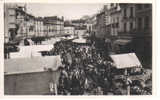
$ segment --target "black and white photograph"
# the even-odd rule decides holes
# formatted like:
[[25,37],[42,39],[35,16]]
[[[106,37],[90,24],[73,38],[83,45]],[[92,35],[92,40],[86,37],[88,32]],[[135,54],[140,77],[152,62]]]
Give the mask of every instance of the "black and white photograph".
[[128,95],[153,95],[152,76],[152,31],[152,3],[74,3],[27,3],[4,3],[4,95],[38,95],[61,96],[90,96],[97,95],[95,96]]

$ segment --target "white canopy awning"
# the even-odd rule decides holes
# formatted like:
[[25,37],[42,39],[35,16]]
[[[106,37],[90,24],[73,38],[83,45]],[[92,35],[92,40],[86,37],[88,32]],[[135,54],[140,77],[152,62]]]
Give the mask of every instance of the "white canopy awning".
[[114,42],[116,44],[125,45],[130,42],[131,42],[131,40],[125,39],[119,39]]
[[30,73],[40,72],[45,71],[45,70],[50,68],[51,69],[54,71],[56,71],[59,67],[60,66],[62,65],[60,55],[56,56],[48,56],[42,57],[26,58],[22,58],[10,59],[4,60],[5,69],[4,67],[4,69],[5,75],[14,74]]
[[75,39],[71,42],[80,43],[86,43],[86,39],[82,38],[78,38],[80,39]]
[[128,53],[126,54],[120,54],[110,55],[111,59],[112,59],[114,64],[117,69],[131,68],[134,67],[142,67],[141,63],[140,62],[135,53]]

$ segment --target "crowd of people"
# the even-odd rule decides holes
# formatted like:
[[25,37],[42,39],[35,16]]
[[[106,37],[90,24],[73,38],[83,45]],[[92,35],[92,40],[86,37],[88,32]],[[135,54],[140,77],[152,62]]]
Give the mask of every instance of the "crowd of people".
[[61,95],[122,95],[126,94],[127,90],[127,84],[123,83],[123,88],[119,88],[119,85],[114,85],[112,80],[114,75],[112,75],[113,71],[112,67],[112,63],[104,50],[99,50],[95,47],[95,43],[89,44],[84,44],[74,43],[70,41],[61,41],[54,44],[54,49],[50,51],[51,56],[52,55],[60,55],[62,60],[62,65],[60,68],[60,72],[61,72],[59,80],[58,89],[58,94]]
[[68,94],[75,95],[90,94],[95,95],[102,94],[100,95],[106,94],[109,90],[110,85],[109,82],[110,77],[107,72],[108,72],[109,65],[109,61],[105,60],[108,58],[105,58],[101,55],[103,55],[103,52],[98,51],[95,47],[93,43],[92,45],[86,44],[81,44],[70,42],[66,42],[60,41],[62,42],[57,42],[54,46],[54,50],[52,51],[54,54],[55,55],[61,55],[62,62],[64,66],[62,67],[61,68],[61,75],[59,81],[59,85],[58,89],[59,94],[63,95]]

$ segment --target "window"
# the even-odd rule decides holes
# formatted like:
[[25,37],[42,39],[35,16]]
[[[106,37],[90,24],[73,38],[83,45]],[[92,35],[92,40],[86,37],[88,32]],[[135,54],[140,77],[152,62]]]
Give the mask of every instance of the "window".
[[133,17],[133,7],[131,7],[130,10],[130,17]]
[[113,5],[115,4],[111,3],[111,7],[115,6]]
[[144,8],[149,8],[150,6],[150,4],[144,4]]
[[119,17],[117,17],[117,22],[119,22]]
[[149,28],[149,16],[146,16],[144,20],[144,24],[145,22],[144,27],[145,28]]
[[142,18],[138,18],[138,29],[142,29]]
[[138,4],[137,7],[138,10],[141,10],[142,8],[142,4]]
[[126,26],[127,26],[125,22],[124,24],[124,32],[126,32]]
[[130,30],[134,29],[133,28],[133,23],[131,21],[130,26]]
[[115,23],[115,19],[113,17],[113,23]]
[[119,23],[116,23],[116,28],[119,28]]
[[124,17],[126,17],[126,7],[124,10]]

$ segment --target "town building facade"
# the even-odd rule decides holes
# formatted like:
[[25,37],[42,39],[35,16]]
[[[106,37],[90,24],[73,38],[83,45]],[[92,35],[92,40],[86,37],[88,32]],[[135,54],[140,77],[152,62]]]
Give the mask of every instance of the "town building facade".
[[87,34],[88,32],[90,36],[94,34],[95,34],[96,30],[96,14],[93,15],[87,19],[86,18],[86,23],[85,23],[87,31]]
[[86,27],[75,27],[75,35],[79,37],[81,37],[85,36],[87,32]]
[[36,17],[35,20],[35,34],[36,38],[38,36],[46,36],[44,29],[44,23],[43,25],[44,22],[42,17]]
[[4,12],[5,27],[4,31],[5,43],[9,42],[9,40],[14,40],[26,38],[38,37],[42,37],[58,35],[63,34],[64,30],[64,17],[60,18],[56,16],[47,17],[41,18],[43,17],[36,17],[26,12],[26,5],[20,5],[11,3],[7,3],[6,5],[5,3]]
[[97,38],[104,38],[106,34],[104,33],[106,33],[105,24],[105,13],[103,9],[101,12],[97,14],[96,18],[97,22],[97,28],[96,26],[97,31],[95,35]]
[[63,17],[61,18],[56,17],[58,16],[52,16],[50,17],[44,17],[44,28],[46,29],[44,29],[47,34],[47,36],[53,36],[62,34],[64,29],[64,21]]
[[75,35],[75,27],[72,25],[64,25],[64,34],[69,35]]
[[152,64],[152,4],[138,4],[134,5],[136,6],[136,29],[134,33],[136,38],[133,41],[135,47],[136,47],[135,51],[141,56],[138,57],[143,58],[143,62],[145,63],[145,66],[152,66],[149,64]]
[[71,24],[74,25],[75,29],[75,35],[79,37],[83,37],[81,36],[86,35],[87,31],[87,28],[86,21],[82,19],[76,19],[78,20],[73,20],[72,19]]
[[[96,36],[97,38],[106,39],[107,42],[111,42],[112,46],[112,50],[116,52],[117,53],[121,53],[126,52],[124,53],[131,52],[136,52],[137,56],[141,59],[148,58],[153,58],[151,57],[152,53],[152,15],[152,5],[150,4],[131,4],[117,3],[111,4],[113,3],[105,5],[104,4],[104,8],[101,11],[101,12],[97,14],[96,20],[97,20],[97,28]],[[151,60],[147,59],[146,62],[151,62]],[[145,58],[144,56],[145,54]]]
[[18,5],[9,3],[5,5],[4,8],[4,22],[5,20],[4,26],[5,24],[4,29],[4,41],[5,43],[8,42],[8,41],[13,39],[17,33],[16,32],[16,28],[17,30],[16,26],[17,28],[16,23],[17,23],[16,18],[16,13],[17,15],[16,10],[17,6]]
[[135,31],[136,27],[136,16],[135,11],[136,9],[135,4],[120,4],[121,10],[121,16],[122,16],[120,25],[121,27],[121,28],[118,34],[121,38],[128,38],[132,37],[132,33]]

